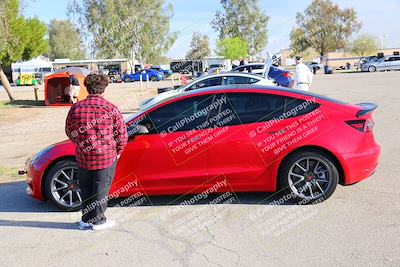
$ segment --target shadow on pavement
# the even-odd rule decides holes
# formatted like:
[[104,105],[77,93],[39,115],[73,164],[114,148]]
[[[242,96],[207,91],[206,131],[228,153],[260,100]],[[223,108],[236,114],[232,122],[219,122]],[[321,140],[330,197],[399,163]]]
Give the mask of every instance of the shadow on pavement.
[[[26,183],[22,181],[17,182],[5,183],[0,184],[0,214],[3,212],[17,212],[38,213],[42,212],[46,213],[51,212],[63,212],[54,206],[49,201],[45,202],[36,200],[27,195],[25,191],[26,187]],[[274,203],[277,204],[282,195],[281,193],[232,193],[236,200],[229,205],[241,204],[252,205],[266,205]],[[139,206],[171,206],[180,205],[192,199],[195,195],[171,195],[169,196],[153,196],[148,198],[150,200]],[[213,194],[206,198],[203,198],[195,201],[192,205],[205,205],[222,194]],[[124,198],[110,200],[109,207],[112,207],[124,201]],[[281,205],[290,205],[295,203],[286,201]],[[220,204],[211,204],[215,206]]]
[[79,230],[78,225],[77,223],[56,222],[35,221],[28,221],[8,220],[1,220],[0,218],[0,226],[3,227],[8,227],[6,226],[13,227],[21,227],[38,228],[53,229],[74,230]]
[[[25,191],[27,185],[23,180],[18,182],[0,183],[0,227],[17,227],[40,228],[52,229],[79,230],[77,223],[44,221],[11,220],[1,219],[2,213],[66,213],[58,209],[54,206],[49,201],[45,202],[36,200],[27,195]],[[228,205],[240,204],[251,205],[266,205],[270,204],[285,205],[290,205],[295,204],[290,202],[278,203],[282,196],[280,193],[231,193],[235,200]],[[149,197],[145,203],[139,206],[141,207],[146,206],[171,206],[182,205],[182,203],[192,203],[189,201],[199,195],[173,195],[171,196],[155,196]],[[191,206],[202,205],[221,205],[219,204],[209,204],[209,202],[224,194],[213,194],[205,198],[196,200]],[[121,198],[117,199],[112,199],[109,203],[109,208],[118,205],[128,198]],[[121,207],[134,209],[139,207],[138,206],[121,205]]]

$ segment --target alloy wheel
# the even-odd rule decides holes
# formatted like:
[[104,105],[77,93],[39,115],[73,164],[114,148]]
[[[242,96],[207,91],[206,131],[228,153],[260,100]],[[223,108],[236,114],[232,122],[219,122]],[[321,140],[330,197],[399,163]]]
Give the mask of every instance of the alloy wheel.
[[290,168],[288,174],[288,183],[291,190],[295,195],[303,199],[310,200],[315,200],[320,198],[324,196],[330,188],[332,184],[332,172],[328,165],[322,160],[316,157],[303,157],[296,161]]
[[59,204],[68,208],[75,208],[81,205],[82,201],[81,191],[77,179],[78,168],[69,166],[59,169],[54,175],[51,180],[50,189],[51,189],[51,193],[53,197]]

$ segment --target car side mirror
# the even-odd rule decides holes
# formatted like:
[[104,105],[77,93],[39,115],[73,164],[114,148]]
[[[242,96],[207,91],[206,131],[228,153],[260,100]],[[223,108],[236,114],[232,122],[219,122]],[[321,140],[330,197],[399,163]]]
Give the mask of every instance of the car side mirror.
[[128,127],[128,135],[131,136],[139,135],[144,134],[148,134],[149,132],[148,128],[146,126],[142,125],[133,124]]

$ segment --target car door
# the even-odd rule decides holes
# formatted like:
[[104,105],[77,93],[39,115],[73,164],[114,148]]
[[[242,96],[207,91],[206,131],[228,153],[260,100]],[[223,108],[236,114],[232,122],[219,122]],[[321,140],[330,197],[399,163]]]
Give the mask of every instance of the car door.
[[397,57],[392,57],[391,65],[391,69],[395,70],[399,70],[400,68],[400,56],[395,56]]
[[[126,182],[138,180],[141,186],[145,191],[162,194],[166,192],[171,193],[185,193],[206,181],[206,158],[205,147],[195,149],[192,144],[197,140],[201,139],[197,136],[201,130],[201,126],[207,118],[208,114],[206,108],[212,101],[209,96],[197,96],[173,102],[165,105],[142,115],[138,117],[128,124],[128,132],[130,132],[130,139],[121,157],[118,162],[118,170],[117,177]],[[134,129],[135,125],[145,125],[150,132],[146,134],[136,134],[129,129]]]
[[389,70],[391,68],[391,64],[392,60],[391,57],[386,57],[388,58],[384,58],[377,66],[377,69],[380,70]]
[[262,93],[255,93],[241,92],[239,93],[232,93],[220,94],[217,99],[222,103],[218,112],[210,114],[210,119],[214,124],[212,133],[213,138],[210,142],[207,152],[207,173],[210,178],[222,174],[226,177],[231,187],[240,190],[243,186],[258,185],[265,185],[267,179],[272,178],[263,176],[273,161],[277,159],[282,151],[282,147],[287,140],[277,143],[276,140],[287,134],[287,128],[291,125],[296,123],[296,118],[289,117],[283,120],[275,120],[284,113],[286,106],[287,98],[282,96]]

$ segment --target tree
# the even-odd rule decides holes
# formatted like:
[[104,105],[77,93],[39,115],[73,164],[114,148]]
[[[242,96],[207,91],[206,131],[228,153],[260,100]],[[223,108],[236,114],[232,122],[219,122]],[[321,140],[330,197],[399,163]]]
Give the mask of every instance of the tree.
[[44,38],[47,34],[48,29],[46,24],[42,23],[38,18],[30,18],[25,20],[25,26],[24,32],[25,30],[24,45],[24,51],[22,57],[23,60],[29,60],[44,53],[48,52],[49,47],[48,40]]
[[291,37],[291,47],[295,50],[302,51],[306,48],[312,48],[320,55],[321,59],[328,52],[340,49],[345,48],[348,38],[355,32],[359,31],[361,24],[357,19],[357,14],[354,8],[350,8],[340,9],[339,5],[331,3],[331,0],[314,0],[303,13],[297,13],[296,20],[296,27],[292,30]]
[[177,38],[177,32],[169,33],[169,23],[170,19],[173,15],[173,10],[172,5],[164,6],[164,0],[86,0],[80,1],[74,0],[69,6],[70,13],[76,15],[77,21],[81,28],[93,42],[91,46],[93,49],[92,53],[98,57],[118,57],[123,56],[132,59],[130,64],[133,64],[133,59],[137,58],[141,63],[150,62],[160,57],[163,53],[167,52]]
[[222,56],[225,58],[232,60],[237,60],[245,58],[248,56],[248,42],[237,37],[233,37],[235,38],[228,38],[221,40],[217,41],[217,47],[216,51],[217,55]]
[[83,47],[83,43],[78,31],[70,20],[61,20],[53,19],[50,21],[48,33],[49,37],[49,55],[51,59],[60,58],[68,58],[73,60],[85,58],[85,53]]
[[15,100],[12,89],[5,74],[4,75],[3,67],[10,67],[11,63],[20,60],[28,60],[41,54],[46,52],[48,47],[45,37],[47,30],[46,26],[36,18],[26,19],[19,13],[20,2],[17,0],[9,0],[5,1],[0,1],[0,31],[1,35],[0,44],[0,77],[2,84],[11,100]]
[[209,39],[207,35],[203,35],[199,32],[194,32],[192,36],[190,47],[186,55],[186,58],[191,60],[195,60],[202,59],[209,56],[211,51],[209,44]]
[[377,51],[379,46],[375,36],[365,34],[357,37],[354,41],[350,43],[350,51],[354,54],[362,58],[363,58],[376,52]]
[[290,35],[290,39],[291,43],[290,47],[291,51],[291,57],[297,56],[301,56],[304,57],[308,55],[312,49],[310,46],[309,42],[305,39],[304,35],[305,35],[304,31],[302,29],[296,28],[297,29],[293,29]]
[[248,42],[248,53],[252,55],[259,53],[264,49],[267,43],[267,26],[269,18],[265,13],[261,11],[258,5],[258,0],[220,0],[223,10],[221,11],[217,11],[211,25],[213,29],[219,32],[219,40],[238,37]]

